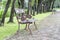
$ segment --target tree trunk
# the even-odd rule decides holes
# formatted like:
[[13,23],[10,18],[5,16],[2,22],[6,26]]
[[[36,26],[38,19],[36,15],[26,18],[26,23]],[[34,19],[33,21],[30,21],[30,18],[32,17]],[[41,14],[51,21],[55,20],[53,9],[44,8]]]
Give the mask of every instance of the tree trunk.
[[24,0],[21,0],[21,3],[23,9],[24,7]]
[[28,5],[27,16],[29,13],[29,3],[28,1]]
[[42,0],[38,0],[37,11],[37,15],[40,11],[41,14],[42,9],[42,5],[41,4]]
[[18,5],[19,7],[17,8],[20,8],[21,2],[22,1],[18,0]]
[[5,17],[6,14],[8,10],[9,6],[11,2],[11,0],[8,0],[6,4],[4,12],[2,16],[1,24],[4,25]]
[[20,8],[24,8],[24,0],[18,0],[19,9]]
[[52,11],[54,4],[55,0],[49,0],[48,3],[48,11]]
[[53,10],[55,0],[53,0],[52,8]]
[[13,0],[12,5],[11,11],[10,18],[8,22],[12,22],[13,24],[13,20],[14,12],[14,4],[16,0]]
[[31,8],[30,10],[31,6],[31,0],[28,1],[28,5],[27,16],[30,12],[31,14]]
[[33,10],[33,16],[35,16],[36,6],[36,0],[35,0]]

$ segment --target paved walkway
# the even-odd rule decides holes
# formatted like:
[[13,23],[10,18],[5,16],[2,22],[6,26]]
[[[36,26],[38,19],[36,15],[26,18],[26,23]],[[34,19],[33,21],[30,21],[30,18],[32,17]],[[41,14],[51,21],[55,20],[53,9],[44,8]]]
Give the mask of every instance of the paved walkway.
[[38,30],[34,30],[33,33],[33,35],[27,35],[29,34],[25,32],[27,31],[22,31],[18,36],[18,34],[6,39],[7,40],[60,40],[60,13],[58,11],[58,13],[51,15],[46,18],[41,22],[38,23],[40,23],[38,27]]

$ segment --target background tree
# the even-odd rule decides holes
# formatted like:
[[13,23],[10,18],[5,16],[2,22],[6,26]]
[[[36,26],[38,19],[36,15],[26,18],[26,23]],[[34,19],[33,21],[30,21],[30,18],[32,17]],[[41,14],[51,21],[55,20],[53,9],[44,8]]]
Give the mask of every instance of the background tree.
[[2,24],[4,24],[5,18],[5,16],[8,10],[9,6],[11,2],[11,0],[7,0],[7,1],[4,12],[3,13],[1,22],[0,26]]
[[35,12],[37,8],[37,4],[36,6],[37,0],[34,0],[33,11],[33,16],[35,16],[35,13],[37,12]]
[[18,0],[19,9],[20,8],[24,8],[24,0]]
[[21,3],[23,9],[24,7],[24,0],[21,0]]
[[22,1],[18,0],[18,8],[20,8],[21,2]]
[[42,0],[38,0],[37,11],[37,15],[40,11],[41,13],[41,7],[42,5],[41,4]]
[[[35,13],[37,9],[37,14],[42,12],[48,12],[48,11],[51,11],[53,9],[53,5],[54,5],[55,0],[28,0],[28,8],[27,9],[28,11],[27,11],[27,14],[29,14],[29,11],[31,14],[35,15]],[[12,0],[12,5],[9,4],[11,3],[11,0],[7,0],[7,2],[5,7],[5,9],[3,13],[1,22],[0,22],[1,24],[4,24],[4,21],[5,21],[5,17],[9,7],[9,5],[11,7],[11,13],[10,14],[9,22],[13,22],[14,8],[15,7],[14,4],[16,4],[17,6],[16,7],[19,6],[19,8],[24,8],[24,2],[25,0],[16,0],[16,3],[15,3],[15,0]],[[17,2],[19,5],[17,5]],[[43,8],[42,5],[43,5]],[[33,11],[32,11],[33,10]],[[33,13],[32,13],[33,12]]]
[[28,7],[27,14],[28,16],[29,12],[31,13],[31,9],[30,11],[31,6],[31,0],[28,0]]
[[11,9],[10,18],[8,22],[13,22],[14,12],[14,5],[16,0],[13,0]]

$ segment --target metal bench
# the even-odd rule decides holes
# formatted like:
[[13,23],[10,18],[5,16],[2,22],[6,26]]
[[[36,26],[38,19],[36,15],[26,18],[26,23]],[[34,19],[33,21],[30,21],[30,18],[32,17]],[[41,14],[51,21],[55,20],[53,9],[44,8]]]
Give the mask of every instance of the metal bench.
[[[37,27],[35,23],[35,19],[33,17],[33,20],[31,15],[25,15],[25,13],[24,9],[15,9],[15,12],[18,23],[18,33],[20,30],[20,24],[26,24],[25,30],[27,30],[27,27],[30,32],[31,35],[32,33],[30,27],[29,29],[30,24],[34,23],[35,28],[37,29]],[[27,20],[27,18],[28,18],[28,19]]]

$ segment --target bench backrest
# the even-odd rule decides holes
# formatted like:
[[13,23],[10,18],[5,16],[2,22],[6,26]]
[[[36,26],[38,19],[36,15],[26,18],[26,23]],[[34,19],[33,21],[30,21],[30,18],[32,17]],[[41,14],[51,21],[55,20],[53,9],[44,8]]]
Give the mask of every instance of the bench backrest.
[[25,18],[30,18],[28,19],[32,18],[32,15],[28,14],[29,15],[26,15],[24,10],[22,9],[15,9],[17,19],[20,19],[22,21],[27,19]]

